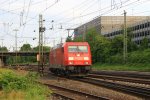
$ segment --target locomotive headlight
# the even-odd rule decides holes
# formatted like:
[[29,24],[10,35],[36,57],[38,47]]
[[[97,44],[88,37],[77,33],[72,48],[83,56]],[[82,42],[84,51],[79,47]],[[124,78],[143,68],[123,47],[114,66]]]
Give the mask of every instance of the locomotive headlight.
[[73,62],[69,62],[69,64],[73,64]]
[[89,57],[84,57],[84,60],[89,60]]
[[85,64],[88,64],[88,62],[85,62]]
[[68,60],[74,60],[74,57],[69,57]]

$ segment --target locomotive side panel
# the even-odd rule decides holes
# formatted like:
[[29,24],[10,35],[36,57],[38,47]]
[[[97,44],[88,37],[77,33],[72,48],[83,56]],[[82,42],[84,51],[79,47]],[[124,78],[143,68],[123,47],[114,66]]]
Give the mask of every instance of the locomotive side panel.
[[63,48],[58,48],[56,49],[55,49],[51,51],[50,52],[50,59],[49,64],[50,62],[50,68],[59,68],[63,66],[63,59],[64,61],[63,56],[64,58]]
[[49,63],[50,65],[54,64],[54,59],[53,52],[55,51],[51,50],[49,54]]
[[62,48],[58,48],[57,50],[56,48],[56,64],[60,66],[64,65],[63,64],[63,59],[64,55],[63,57],[64,54],[62,50]]

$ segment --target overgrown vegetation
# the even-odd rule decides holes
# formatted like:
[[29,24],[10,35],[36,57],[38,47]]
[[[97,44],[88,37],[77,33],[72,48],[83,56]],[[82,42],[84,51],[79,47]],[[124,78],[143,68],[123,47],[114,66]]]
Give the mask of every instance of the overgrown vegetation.
[[1,90],[0,95],[0,100],[46,100],[47,96],[49,96],[51,92],[48,88],[37,83],[36,80],[39,76],[38,74],[33,72],[29,72],[27,75],[23,76],[21,76],[10,70],[2,69],[0,69],[0,86]]
[[150,66],[149,68],[150,64],[148,63],[145,64],[141,63],[132,63],[122,64],[118,64],[114,63],[116,64],[104,63],[97,63],[93,64],[92,68],[98,70],[109,70],[124,71],[137,71],[150,72]]

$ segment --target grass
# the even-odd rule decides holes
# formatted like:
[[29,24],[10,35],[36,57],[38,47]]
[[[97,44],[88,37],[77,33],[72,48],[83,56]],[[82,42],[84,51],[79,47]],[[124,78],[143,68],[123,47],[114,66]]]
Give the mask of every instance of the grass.
[[20,75],[20,72],[19,74],[15,74],[17,73],[11,70],[5,69],[0,69],[0,89],[1,87],[0,96],[0,100],[46,100],[49,95],[50,97],[50,93],[52,93],[48,88],[48,87],[42,85],[36,82],[36,79],[37,81],[39,75],[37,73],[31,72],[30,72],[26,74]]
[[137,71],[146,72],[150,72],[150,64],[140,64],[142,63],[136,64],[138,63],[134,64],[109,64],[105,63],[107,64],[95,63],[97,64],[93,64],[92,68],[93,66],[93,69],[100,70],[108,70],[123,71]]

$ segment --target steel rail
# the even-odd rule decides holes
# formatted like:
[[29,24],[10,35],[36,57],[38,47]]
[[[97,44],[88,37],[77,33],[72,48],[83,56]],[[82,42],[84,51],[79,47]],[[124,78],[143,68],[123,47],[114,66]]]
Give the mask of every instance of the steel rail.
[[150,80],[146,79],[133,78],[125,77],[116,76],[104,75],[90,74],[89,73],[88,77],[95,78],[107,79],[111,80],[120,81],[129,82],[142,84],[146,84],[150,85]]
[[133,72],[119,71],[93,71],[89,74],[105,75],[114,76],[128,77],[135,78],[146,79],[150,79],[150,73],[148,72]]
[[56,97],[60,97],[61,99],[62,100],[76,100],[74,99],[69,97],[59,93],[54,92],[54,93],[51,94]]
[[110,82],[103,80],[93,79],[86,77],[88,78],[81,78],[83,79],[79,78],[81,79],[77,78],[74,80],[76,80],[92,84],[105,87],[108,88],[114,89],[117,90],[124,92],[133,94],[137,96],[142,97],[148,99],[146,98],[150,98],[150,88],[139,87],[135,86],[131,86],[117,83]]
[[47,83],[41,83],[44,85],[48,86],[50,88],[55,88],[60,90],[67,91],[70,93],[77,94],[81,96],[86,96],[84,97],[90,100],[110,100],[110,99],[105,97],[99,96],[92,94],[87,93],[85,92],[72,89],[63,87],[61,86],[52,85]]

